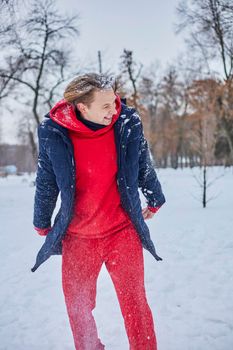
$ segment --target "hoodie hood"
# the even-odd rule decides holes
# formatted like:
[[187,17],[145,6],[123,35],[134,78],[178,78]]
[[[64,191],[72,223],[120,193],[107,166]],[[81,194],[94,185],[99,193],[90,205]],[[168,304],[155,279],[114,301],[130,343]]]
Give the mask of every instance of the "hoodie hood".
[[112,120],[110,124],[105,126],[105,127],[98,130],[92,130],[84,124],[79,120],[77,118],[74,107],[70,104],[67,103],[64,99],[60,101],[51,109],[50,113],[50,117],[53,121],[62,126],[70,130],[71,131],[76,132],[79,136],[88,137],[96,136],[104,133],[111,129],[118,118],[120,114],[121,110],[121,102],[120,97],[116,94],[116,108],[117,112],[113,116]]

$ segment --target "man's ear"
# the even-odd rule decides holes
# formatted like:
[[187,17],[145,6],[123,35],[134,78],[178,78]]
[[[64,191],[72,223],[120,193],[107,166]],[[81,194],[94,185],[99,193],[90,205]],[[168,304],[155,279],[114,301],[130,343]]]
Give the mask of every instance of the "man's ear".
[[82,103],[78,103],[76,106],[79,111],[79,112],[84,113],[86,112],[86,106]]

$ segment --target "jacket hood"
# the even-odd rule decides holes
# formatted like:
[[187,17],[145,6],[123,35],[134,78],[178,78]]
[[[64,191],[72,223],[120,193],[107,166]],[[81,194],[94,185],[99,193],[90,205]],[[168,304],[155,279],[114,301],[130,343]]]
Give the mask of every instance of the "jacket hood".
[[98,130],[92,130],[84,124],[79,120],[78,120],[73,106],[67,103],[64,99],[59,101],[51,110],[49,114],[51,119],[58,124],[68,129],[77,133],[81,136],[88,137],[96,136],[104,133],[108,131],[114,124],[118,118],[120,114],[122,106],[121,105],[121,101],[120,97],[116,94],[116,108],[117,112],[113,116],[111,123],[105,127]]

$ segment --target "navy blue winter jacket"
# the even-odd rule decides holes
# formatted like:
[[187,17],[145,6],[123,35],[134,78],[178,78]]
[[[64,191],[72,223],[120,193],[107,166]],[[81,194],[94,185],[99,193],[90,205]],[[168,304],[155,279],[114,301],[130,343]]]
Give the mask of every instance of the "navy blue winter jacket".
[[[45,261],[52,255],[62,254],[62,241],[72,217],[75,194],[75,164],[73,146],[68,134],[68,130],[53,121],[47,114],[45,119],[40,125],[38,129],[39,147],[38,166],[36,180],[36,189],[34,203],[34,216],[33,223],[35,227],[42,228],[47,228],[51,226],[51,218],[56,205],[57,198],[60,192],[61,200],[61,206],[55,218],[53,225],[37,255],[35,266],[30,270],[33,272]],[[163,205],[165,200],[161,187],[152,163],[147,141],[144,137],[142,123],[140,118],[135,109],[129,107],[122,103],[122,107],[120,115],[114,125],[114,130],[117,153],[118,165],[117,182],[121,200],[121,204],[128,214],[141,240],[143,247],[149,251],[157,260],[162,260],[157,254],[153,243],[150,237],[149,229],[143,218],[141,204],[138,189],[139,187],[146,198],[148,206],[155,207]]]

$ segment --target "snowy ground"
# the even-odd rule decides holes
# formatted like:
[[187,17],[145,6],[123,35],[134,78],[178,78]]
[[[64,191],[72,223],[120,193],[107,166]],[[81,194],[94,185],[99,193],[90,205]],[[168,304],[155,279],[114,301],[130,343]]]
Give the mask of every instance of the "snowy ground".
[[[208,171],[210,179],[224,173],[210,188],[210,196],[218,196],[208,203],[208,207],[204,210],[194,196],[198,196],[200,190],[190,170],[159,170],[158,174],[166,196],[167,202],[151,221],[147,221],[159,255],[163,257],[163,262],[156,262],[149,253],[144,252],[147,296],[154,315],[159,350],[233,350],[233,192],[233,169],[214,168]],[[32,228],[32,216],[34,188],[30,184],[33,178],[24,176],[0,179],[0,222],[1,238],[0,253],[1,257],[0,322],[0,350],[72,350],[74,346],[65,307],[61,286],[61,257],[52,257],[34,273],[29,270],[34,264],[36,254],[44,238],[37,235]],[[119,307],[110,278],[103,266],[98,281],[97,307],[94,313],[102,341],[106,346],[106,350],[128,350],[128,344]],[[193,170],[198,175],[199,169]]]

